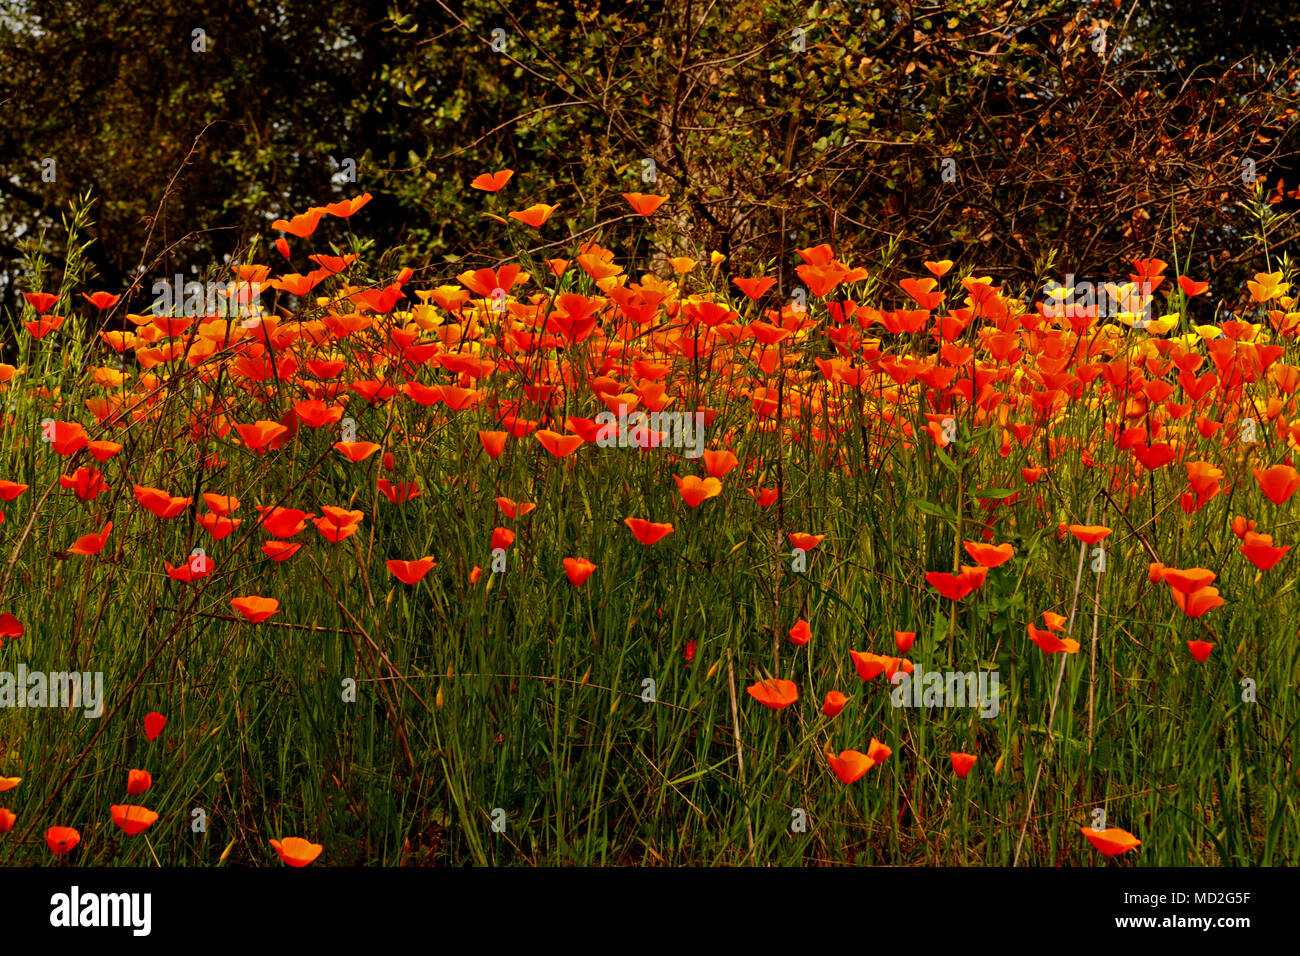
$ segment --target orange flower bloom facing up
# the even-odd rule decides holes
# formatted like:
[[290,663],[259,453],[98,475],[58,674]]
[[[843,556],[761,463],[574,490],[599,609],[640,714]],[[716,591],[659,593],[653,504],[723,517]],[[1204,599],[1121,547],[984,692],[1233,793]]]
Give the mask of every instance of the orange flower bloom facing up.
[[382,446],[376,443],[363,441],[351,442],[340,441],[334,443],[332,447],[339,451],[343,456],[354,463],[362,461],[380,450]]
[[471,188],[487,192],[497,192],[504,188],[513,175],[513,169],[504,169],[494,173],[484,173],[477,176],[470,184]]
[[1189,594],[1176,590],[1172,591],[1175,602],[1188,617],[1196,618],[1226,603],[1215,587],[1204,587]]
[[1102,830],[1095,830],[1090,827],[1082,827],[1081,831],[1095,847],[1107,856],[1115,856],[1130,851],[1141,844],[1133,834],[1119,828],[1113,827]]
[[1011,559],[1014,555],[1014,547],[1009,543],[994,545],[967,541],[963,541],[963,546],[967,553],[976,564],[988,568],[997,568]]
[[927,572],[926,581],[948,599],[958,601],[984,585],[989,567],[981,566],[961,566],[961,572],[955,575],[947,572]]
[[912,646],[916,636],[916,632],[911,632],[895,630],[894,635],[896,646],[899,652],[905,654],[909,652]]
[[867,771],[880,764],[891,755],[892,750],[872,737],[867,753],[850,750],[842,751],[837,757],[828,751],[826,754],[832,770],[843,783],[850,784],[862,778]]
[[792,642],[797,646],[802,646],[807,644],[811,637],[811,632],[810,627],[807,621],[801,619],[790,629],[789,634]]
[[389,572],[400,581],[408,585],[415,585],[426,576],[436,563],[429,555],[413,561],[390,560],[385,563]]
[[796,702],[798,698],[797,686],[793,681],[776,678],[756,683],[747,688],[747,693],[764,705],[773,709],[782,709]]
[[705,450],[702,456],[706,470],[711,477],[720,479],[740,464],[734,453],[728,450]]
[[20,783],[22,778],[18,777],[0,777],[0,793],[15,789]]
[[75,828],[54,826],[47,829],[45,836],[47,846],[56,856],[62,856],[69,852],[79,843],[81,838],[79,833]]
[[16,814],[5,808],[0,808],[0,834],[8,833],[12,828],[16,821]]
[[276,540],[272,540],[264,543],[261,547],[262,552],[273,561],[281,562],[291,557],[301,549],[302,544]]
[[822,708],[822,713],[829,718],[834,718],[844,709],[849,699],[842,693],[838,691],[832,690],[826,694]]
[[273,839],[269,842],[283,862],[293,867],[303,867],[308,865],[318,858],[323,849],[322,845],[311,843],[305,839],[294,837],[290,837],[281,841]]
[[1166,568],[1161,571],[1162,580],[1170,586],[1172,590],[1186,595],[1195,592],[1212,584],[1216,578],[1215,572],[1202,568],[1182,569]]
[[693,475],[684,478],[674,475],[680,494],[689,507],[696,508],[706,500],[718,496],[722,489],[722,484],[719,479],[712,477],[702,479]]
[[795,532],[786,534],[788,539],[794,547],[806,552],[813,550],[825,539],[826,535],[816,535],[807,533]]
[[1080,647],[1079,643],[1075,640],[1067,638],[1059,638],[1049,631],[1039,631],[1032,623],[1027,625],[1029,638],[1046,653],[1061,653],[1074,654],[1078,652]]
[[576,587],[581,587],[596,569],[596,564],[585,558],[564,558],[563,563],[566,576],[571,584]]
[[127,835],[134,836],[149,828],[158,818],[158,814],[142,806],[132,805],[112,805],[110,809],[112,822]]
[[1272,536],[1248,531],[1244,537],[1244,544],[1239,547],[1239,551],[1258,568],[1262,571],[1272,569],[1286,554],[1290,550],[1290,546],[1274,546]]
[[249,623],[256,624],[263,622],[278,612],[279,608],[279,603],[277,599],[253,595],[233,598],[230,603]]
[[479,431],[478,436],[485,451],[491,458],[496,459],[502,454],[508,434],[504,431]]
[[152,785],[152,779],[151,775],[148,771],[136,769],[130,769],[128,773],[127,790],[129,795],[136,796],[148,790]]
[[960,778],[965,778],[969,773],[978,759],[976,755],[960,752],[951,752],[950,757],[954,773]]
[[1113,530],[1105,526],[1089,526],[1072,524],[1067,526],[1067,531],[1079,541],[1085,544],[1096,544],[1108,536]]
[[557,458],[567,457],[585,442],[580,435],[563,435],[547,429],[535,431],[534,437],[548,452]]
[[510,212],[508,216],[534,228],[538,228],[548,220],[556,206],[538,203],[531,206],[521,211]]
[[872,653],[849,650],[850,655],[859,676],[864,681],[869,681],[883,674],[890,680],[904,662],[901,658],[878,655]]
[[845,750],[836,755],[827,753],[828,760],[832,770],[842,783],[851,784],[862,778],[876,763],[865,754],[854,750]]
[[89,534],[78,538],[68,549],[69,553],[84,556],[91,556],[99,553],[106,546],[108,538],[113,526],[113,522],[108,522],[99,534]]
[[1210,642],[1195,640],[1189,640],[1187,643],[1189,650],[1195,660],[1202,663],[1207,660],[1215,644]]
[[652,215],[670,196],[664,195],[633,193],[621,194],[638,215],[645,217]]
[[651,546],[675,530],[671,523],[655,523],[641,518],[628,518],[623,522],[632,532],[638,541],[644,546]]
[[1267,498],[1275,504],[1282,504],[1289,500],[1300,487],[1300,474],[1292,466],[1279,464],[1266,469],[1254,468],[1254,476],[1259,486]]

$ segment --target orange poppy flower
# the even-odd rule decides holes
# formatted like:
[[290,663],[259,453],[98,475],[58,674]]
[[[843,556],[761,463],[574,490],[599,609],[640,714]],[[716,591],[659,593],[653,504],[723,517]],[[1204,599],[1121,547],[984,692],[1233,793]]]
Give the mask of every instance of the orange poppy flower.
[[1245,543],[1238,548],[1260,571],[1268,570],[1277,564],[1285,555],[1290,550],[1290,546],[1274,546],[1272,536],[1251,532],[1247,532],[1243,539]]
[[1187,643],[1189,650],[1194,659],[1199,662],[1203,662],[1207,660],[1215,644],[1210,642],[1195,640],[1189,640]]
[[652,215],[670,196],[665,195],[645,194],[635,192],[622,194],[624,198],[638,215],[645,217]]
[[5,808],[0,808],[0,834],[8,833],[14,825],[16,821],[16,814]]
[[822,713],[829,718],[833,718],[839,714],[844,708],[848,701],[848,699],[843,693],[833,690],[826,694],[822,708]]
[[563,562],[566,576],[572,585],[576,587],[583,585],[596,568],[596,564],[585,558],[565,558]]
[[1292,466],[1279,464],[1266,469],[1254,468],[1254,476],[1264,494],[1275,504],[1285,503],[1300,487],[1300,475]]
[[740,464],[734,453],[728,450],[705,450],[702,455],[706,471],[710,476],[720,479]]
[[303,544],[276,540],[271,540],[264,543],[261,547],[262,552],[273,561],[280,562],[286,560],[302,548]]
[[753,301],[758,301],[776,282],[775,277],[756,277],[754,278],[733,278],[731,282]]
[[1215,587],[1204,587],[1187,594],[1176,589],[1172,593],[1176,603],[1188,617],[1198,617],[1226,603]]
[[1161,573],[1163,581],[1169,585],[1173,591],[1180,592],[1185,595],[1195,592],[1212,584],[1216,578],[1216,574],[1208,569],[1200,568],[1183,569],[1165,568]]
[[633,533],[640,544],[647,546],[652,545],[674,531],[672,523],[655,523],[641,518],[628,518],[623,522]]
[[257,454],[261,454],[279,447],[279,442],[288,430],[287,426],[276,422],[265,420],[259,420],[251,424],[235,424],[234,428],[246,446]]
[[807,533],[797,532],[792,533],[788,533],[787,537],[794,547],[807,552],[814,549],[825,539],[826,535],[815,535]]
[[158,818],[158,814],[142,806],[132,805],[111,805],[110,809],[112,822],[127,835],[133,836],[142,832],[154,823]]
[[956,775],[960,778],[965,778],[969,773],[978,759],[976,755],[960,752],[951,752],[950,757],[953,769]]
[[79,537],[68,549],[69,553],[84,556],[91,556],[99,553],[106,546],[108,537],[114,525],[110,520],[99,534],[90,534]]
[[144,486],[134,485],[133,490],[135,498],[142,506],[156,517],[165,520],[178,516],[193,502],[191,497],[173,497],[160,489]]
[[0,793],[15,789],[20,783],[22,778],[18,777],[0,777]]
[[558,458],[566,457],[573,452],[584,443],[583,438],[578,435],[563,435],[547,429],[542,429],[534,433],[534,437],[549,453]]
[[320,845],[311,843],[303,838],[291,837],[280,841],[273,839],[269,842],[283,862],[293,867],[303,867],[308,865],[318,858],[324,848]]
[[328,204],[323,207],[324,212],[337,218],[348,219],[362,208],[374,197],[368,192],[352,198]]
[[1063,653],[1072,654],[1077,653],[1080,647],[1078,641],[1067,638],[1059,638],[1049,631],[1039,631],[1032,623],[1027,625],[1029,638],[1046,653]]
[[1090,827],[1082,827],[1081,831],[1095,847],[1107,856],[1115,856],[1136,848],[1140,843],[1135,836],[1122,829],[1113,827],[1102,830],[1095,830]]
[[811,637],[811,631],[810,626],[807,621],[801,619],[790,629],[789,634],[791,641],[797,646],[802,646],[807,644]]
[[884,673],[886,680],[892,680],[898,669],[904,665],[904,660],[900,657],[886,657],[881,654],[872,654],[862,650],[850,650],[849,657],[853,659],[853,665],[858,672],[858,676],[864,680],[874,680]]
[[50,827],[46,832],[45,837],[47,845],[52,852],[60,857],[71,850],[79,843],[81,838],[79,833],[76,829],[68,827]]
[[362,441],[354,442],[338,441],[331,446],[339,451],[343,456],[354,463],[362,461],[381,449],[381,445],[371,442]]
[[876,763],[867,755],[854,750],[844,750],[837,756],[830,753],[826,754],[831,768],[840,781],[846,784],[851,784],[862,778]]
[[962,566],[959,574],[943,572],[927,572],[926,581],[943,595],[951,600],[958,601],[984,585],[987,576],[988,568],[983,566]]
[[696,508],[706,500],[719,495],[722,489],[722,484],[719,479],[711,477],[702,479],[693,475],[684,478],[674,475],[680,494],[689,507]]
[[494,529],[491,541],[491,551],[508,549],[514,543],[515,537],[514,532],[506,528],[498,527]]
[[967,553],[976,564],[989,568],[996,568],[1010,560],[1014,555],[1014,548],[1012,544],[1006,543],[999,545],[963,541],[963,546]]
[[386,561],[386,567],[391,574],[407,585],[415,585],[424,578],[436,563],[431,557],[426,556],[413,561],[391,560]]
[[470,184],[471,188],[489,192],[498,192],[506,185],[513,175],[513,170],[504,169],[492,174],[484,173],[477,176]]
[[136,769],[130,769],[128,773],[127,791],[129,795],[136,796],[148,790],[152,785],[152,780],[151,775],[148,771]]
[[503,452],[508,433],[503,431],[479,431],[478,436],[484,449],[489,456],[494,459],[498,458]]
[[495,502],[506,517],[513,519],[517,519],[533,511],[536,507],[536,503],[518,503],[511,499],[504,497],[496,497]]
[[1112,529],[1105,526],[1089,526],[1072,524],[1067,526],[1067,531],[1083,544],[1096,544],[1105,538],[1111,533]]
[[756,683],[747,688],[747,692],[755,699],[766,706],[773,709],[782,709],[796,702],[798,698],[797,685],[792,681],[776,678]]
[[231,604],[249,623],[256,624],[263,622],[278,612],[279,608],[279,603],[277,599],[251,595],[231,599]]
[[524,210],[509,212],[509,216],[533,228],[537,228],[544,224],[557,206],[538,203],[531,206]]
[[916,636],[916,632],[911,632],[895,630],[894,635],[896,647],[900,653],[907,653],[911,648]]

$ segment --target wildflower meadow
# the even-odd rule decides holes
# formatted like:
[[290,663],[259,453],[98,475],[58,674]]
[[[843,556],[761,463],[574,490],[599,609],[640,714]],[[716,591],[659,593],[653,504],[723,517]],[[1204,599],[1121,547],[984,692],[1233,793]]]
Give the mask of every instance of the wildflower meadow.
[[[138,261],[110,282],[102,229],[121,228],[118,197],[79,179],[37,226],[12,227],[0,378],[0,860],[7,867],[922,867],[1285,867],[1300,861],[1300,405],[1300,303],[1292,188],[1262,145],[1205,159],[1239,219],[1211,253],[1209,212],[1147,201],[1155,221],[1092,242],[1082,213],[1052,253],[1027,262],[1000,241],[1048,220],[989,221],[999,242],[918,226],[945,191],[992,172],[940,142],[887,242],[853,224],[875,214],[840,188],[856,167],[816,167],[836,224],[782,206],[774,232],[709,233],[708,185],[663,138],[617,153],[597,128],[570,130],[610,171],[599,184],[555,174],[567,146],[526,154],[487,120],[471,125],[436,187],[460,218],[419,249],[391,239],[411,181],[407,160],[340,162],[306,194],[255,165],[244,183],[265,217],[254,228],[199,235],[200,218],[145,237]],[[706,12],[682,63],[725,57],[757,35],[775,71],[869,54],[836,25],[837,4],[805,14],[745,4]],[[483,64],[557,69],[578,89],[594,80],[529,35],[506,7],[447,20]],[[1109,1],[1052,27],[1088,70],[1136,56]],[[852,91],[816,76],[799,109],[854,110]],[[929,5],[901,35],[922,44],[966,14]],[[683,65],[678,92],[644,97],[661,133],[694,75]],[[907,14],[891,7],[862,42],[882,42]],[[208,162],[201,137],[175,175],[186,183]],[[176,52],[207,63],[230,52],[200,20],[214,48]],[[1245,111],[1264,96],[1242,93],[1227,105]],[[809,163],[849,147],[833,139]],[[1269,118],[1294,130],[1295,108]]]

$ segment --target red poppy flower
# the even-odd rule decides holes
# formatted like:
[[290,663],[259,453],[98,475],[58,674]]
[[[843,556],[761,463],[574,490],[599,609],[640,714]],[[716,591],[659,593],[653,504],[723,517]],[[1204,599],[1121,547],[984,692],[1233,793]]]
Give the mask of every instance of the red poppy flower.
[[978,759],[976,755],[959,752],[951,752],[950,757],[953,769],[956,775],[960,778],[965,778],[969,773]]
[[576,587],[583,585],[596,568],[596,564],[585,558],[565,558],[563,562],[566,576],[572,585]]
[[111,805],[110,809],[112,821],[118,828],[128,835],[134,836],[142,832],[152,825],[158,818],[158,814],[142,806],[130,805]]
[[75,828],[55,826],[48,829],[45,835],[47,845],[52,852],[59,856],[66,854],[78,844],[81,838],[79,833]]
[[167,720],[165,716],[160,713],[154,712],[149,712],[144,719],[144,728],[147,739],[151,742],[157,738],[165,727]]

